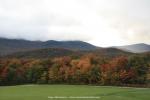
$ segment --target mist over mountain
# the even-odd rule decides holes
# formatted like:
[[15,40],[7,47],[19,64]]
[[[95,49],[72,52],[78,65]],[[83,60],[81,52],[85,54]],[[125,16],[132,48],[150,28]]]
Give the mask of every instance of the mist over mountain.
[[0,38],[0,55],[5,55],[17,52],[20,52],[34,50],[38,49],[51,48],[61,48],[75,50],[93,50],[97,48],[97,47],[88,43],[81,41],[57,41],[51,40],[43,42],[41,41],[33,41],[18,39],[12,39]]
[[134,53],[138,53],[149,52],[150,50],[150,45],[142,43],[138,43],[140,44],[127,45],[123,46],[118,46],[114,48],[116,48],[126,51],[133,52]]
[[64,55],[64,56],[66,55],[78,53],[73,51],[77,51],[88,52],[94,53],[94,52],[98,54],[113,55],[124,54],[128,54],[129,52],[134,53],[138,53],[149,52],[150,50],[150,45],[142,43],[138,44],[129,45],[123,46],[118,46],[111,48],[112,47],[107,48],[103,48],[95,46],[91,44],[81,41],[57,41],[53,40],[43,41],[34,41],[19,39],[14,39],[0,38],[0,54],[1,56],[10,55],[16,55],[20,57],[25,56],[33,57],[34,55],[39,56],[45,57],[45,55],[53,56],[62,55],[60,56]]

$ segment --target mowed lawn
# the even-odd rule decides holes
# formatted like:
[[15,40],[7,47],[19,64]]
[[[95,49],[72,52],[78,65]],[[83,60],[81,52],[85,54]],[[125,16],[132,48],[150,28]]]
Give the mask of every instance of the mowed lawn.
[[[150,100],[150,88],[130,88],[120,87],[102,86],[95,86],[77,85],[20,85],[16,86],[0,86],[0,100]],[[50,97],[56,97],[54,96],[65,97],[71,97],[69,96],[78,97],[83,97],[87,96],[87,97],[91,96],[100,97],[98,98],[85,98],[56,98],[47,98]]]

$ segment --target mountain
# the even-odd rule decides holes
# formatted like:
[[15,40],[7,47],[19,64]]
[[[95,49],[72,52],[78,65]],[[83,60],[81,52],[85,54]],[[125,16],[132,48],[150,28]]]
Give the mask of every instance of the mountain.
[[73,56],[79,55],[78,52],[79,51],[68,50],[70,49],[56,48],[47,48],[43,49],[39,49],[27,51],[21,52],[17,52],[7,55],[1,57],[4,58],[51,58],[56,57],[67,56],[71,56],[75,55]]
[[3,57],[1,56],[24,58],[30,58],[51,57],[63,56],[72,55],[79,55],[89,53],[93,53],[97,55],[108,56],[115,57],[113,56],[122,55],[128,55],[133,54],[130,52],[137,53],[141,53],[150,51],[150,45],[144,44],[143,43],[139,44],[130,45],[113,47],[114,48],[105,48],[97,47],[88,43],[81,41],[56,41],[52,40],[46,41],[32,41],[20,39],[12,39],[0,38],[0,56]]
[[32,42],[34,41],[30,41],[19,39],[12,39],[0,38],[0,55],[5,55],[10,54],[15,52],[26,51],[36,49],[41,48],[41,44],[43,44],[39,41],[36,41]]
[[95,56],[108,57],[124,56],[132,55],[132,53],[123,51],[119,49],[113,48],[103,48],[92,50],[80,50],[82,51],[78,50],[79,51],[74,50],[59,48],[47,48],[45,49],[38,49],[29,51],[19,52],[14,53],[9,55],[3,56],[3,58],[51,58],[56,57],[67,56],[78,57],[83,55],[92,54],[97,55]]
[[133,53],[126,51],[115,48],[110,48],[112,47],[108,48],[102,48],[89,51],[85,51],[88,53],[92,53],[98,55],[106,57],[104,56],[108,57],[106,56],[111,57],[122,56],[126,56],[134,54]]
[[142,43],[140,43],[138,44],[129,45],[123,46],[118,46],[114,48],[116,48],[127,51],[135,53],[140,53],[149,52],[150,50],[150,45]]
[[93,50],[97,48],[97,47],[88,43],[80,41],[57,41],[51,40],[43,42],[44,41],[31,41],[19,39],[12,39],[0,38],[0,55],[6,55],[11,54],[17,52],[22,52],[35,50],[39,49],[50,48],[61,48],[75,50]]
[[59,41],[49,40],[51,41],[47,41],[43,43],[44,48],[45,47],[60,48],[64,48],[74,50],[93,50],[97,48],[97,47],[88,43],[81,41]]

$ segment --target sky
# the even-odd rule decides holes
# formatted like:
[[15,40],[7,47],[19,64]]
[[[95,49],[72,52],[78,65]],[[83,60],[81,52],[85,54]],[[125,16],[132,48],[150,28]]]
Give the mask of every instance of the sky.
[[145,43],[150,44],[150,0],[0,0],[0,37],[11,38],[15,38],[31,40],[42,40],[40,41],[53,40],[63,41],[72,40],[79,40],[87,42],[97,46],[105,47],[112,46],[117,46],[130,44],[141,43]]

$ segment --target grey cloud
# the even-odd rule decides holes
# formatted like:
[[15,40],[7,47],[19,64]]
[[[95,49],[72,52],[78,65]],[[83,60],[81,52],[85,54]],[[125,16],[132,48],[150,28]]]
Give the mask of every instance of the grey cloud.
[[[100,42],[105,41],[107,45],[114,45],[114,43],[109,41],[110,39],[118,41],[115,39],[126,41],[127,44],[141,42],[150,43],[150,12],[149,14],[150,8],[150,0],[62,0],[6,0],[0,0],[0,37],[17,38],[21,38],[33,40],[46,40],[50,39],[61,40],[74,40],[93,41],[98,45],[105,44]],[[111,30],[114,30],[115,36],[111,33]],[[133,31],[133,34],[132,34],[128,31]],[[112,37],[108,39],[108,36]]]

